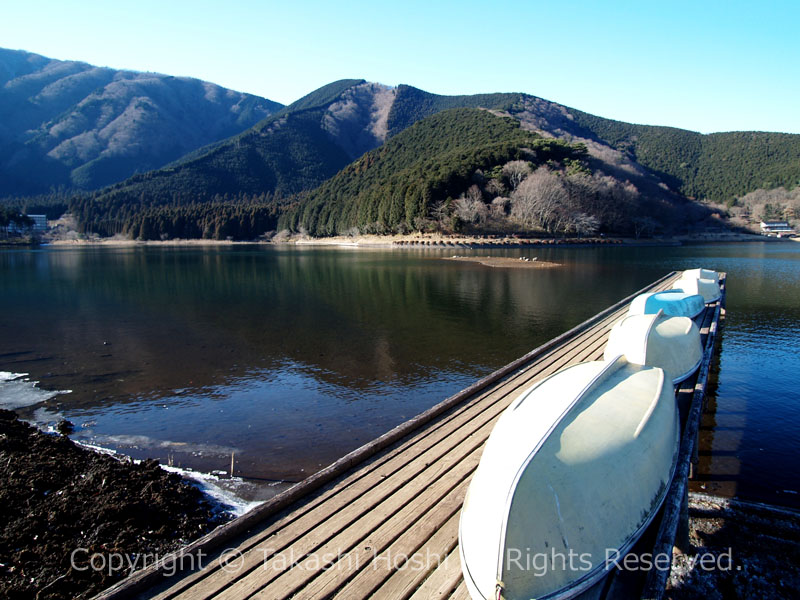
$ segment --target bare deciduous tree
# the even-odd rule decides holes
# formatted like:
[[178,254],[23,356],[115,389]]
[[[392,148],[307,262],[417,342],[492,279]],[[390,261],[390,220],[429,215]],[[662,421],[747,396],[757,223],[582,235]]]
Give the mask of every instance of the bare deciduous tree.
[[635,239],[639,239],[641,236],[650,237],[655,230],[658,224],[654,219],[645,216],[643,217],[637,217],[632,219],[633,226]]
[[436,221],[440,230],[450,217],[451,208],[446,201],[440,201],[433,206],[431,210],[431,214],[432,218]]
[[538,226],[551,233],[556,233],[561,223],[569,195],[562,178],[545,167],[540,167],[520,184],[512,195],[512,217],[526,227]]
[[466,191],[466,197],[471,200],[483,202],[483,193],[478,185],[473,185]]
[[515,160],[507,163],[503,166],[502,171],[503,175],[508,179],[511,189],[514,191],[531,172],[530,164],[526,161],[522,160]]
[[508,207],[510,203],[509,199],[501,196],[497,196],[491,203],[490,212],[493,218],[500,219],[505,217],[508,213]]
[[572,214],[569,226],[569,230],[573,232],[579,237],[595,235],[600,227],[600,221],[597,217],[580,212]]
[[506,192],[505,187],[502,182],[498,178],[493,178],[487,183],[485,187],[485,191],[492,197],[496,197],[501,196]]
[[487,207],[481,200],[477,200],[473,198],[462,196],[454,201],[453,205],[454,209],[454,214],[462,221],[466,223],[480,223],[484,222],[488,213]]

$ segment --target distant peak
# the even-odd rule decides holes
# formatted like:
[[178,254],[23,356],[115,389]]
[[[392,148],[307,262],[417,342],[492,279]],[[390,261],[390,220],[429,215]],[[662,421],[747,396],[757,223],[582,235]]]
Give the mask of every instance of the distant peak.
[[338,100],[329,106],[323,119],[323,128],[333,136],[353,159],[385,142],[388,134],[388,119],[396,94],[396,88],[379,83],[363,82],[344,91]]

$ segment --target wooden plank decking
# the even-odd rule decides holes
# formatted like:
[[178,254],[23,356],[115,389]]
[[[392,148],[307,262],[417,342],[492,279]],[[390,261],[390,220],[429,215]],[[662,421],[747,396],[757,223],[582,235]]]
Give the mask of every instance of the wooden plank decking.
[[[472,474],[477,466],[483,446],[498,416],[528,385],[573,363],[601,358],[610,326],[625,314],[630,297],[583,324],[539,348],[335,464],[262,507],[208,535],[156,568],[138,572],[97,598],[219,599],[272,598],[442,598],[467,599],[457,547],[459,512]],[[677,275],[671,274],[642,291],[669,289]],[[699,324],[706,336],[713,310],[707,309]],[[163,573],[188,566],[169,578]]]

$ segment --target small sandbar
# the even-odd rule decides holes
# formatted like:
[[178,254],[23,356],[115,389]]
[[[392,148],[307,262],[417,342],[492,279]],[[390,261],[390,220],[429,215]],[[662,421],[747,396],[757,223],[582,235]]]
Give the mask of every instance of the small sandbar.
[[463,256],[455,255],[445,259],[450,260],[478,263],[488,267],[505,268],[513,268],[536,269],[550,268],[563,266],[561,264],[522,257],[503,257],[481,256]]

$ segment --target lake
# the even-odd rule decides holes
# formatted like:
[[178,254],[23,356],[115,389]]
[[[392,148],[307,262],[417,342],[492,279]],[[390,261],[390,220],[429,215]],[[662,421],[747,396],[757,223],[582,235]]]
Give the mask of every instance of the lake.
[[457,250],[459,255],[529,256],[562,264],[552,269],[503,269],[447,259],[455,250],[378,250],[254,246],[160,247],[64,247],[0,250],[0,403],[43,425],[67,418],[77,426],[73,439],[118,450],[135,458],[156,457],[164,463],[207,472],[229,470],[233,453],[237,475],[246,478],[238,493],[255,499],[299,480],[670,271],[700,266],[728,272],[728,309],[718,373],[703,422],[700,473],[692,488],[798,507],[800,486],[794,460],[800,450],[800,244],[788,242],[665,247],[533,248],[500,250]]

